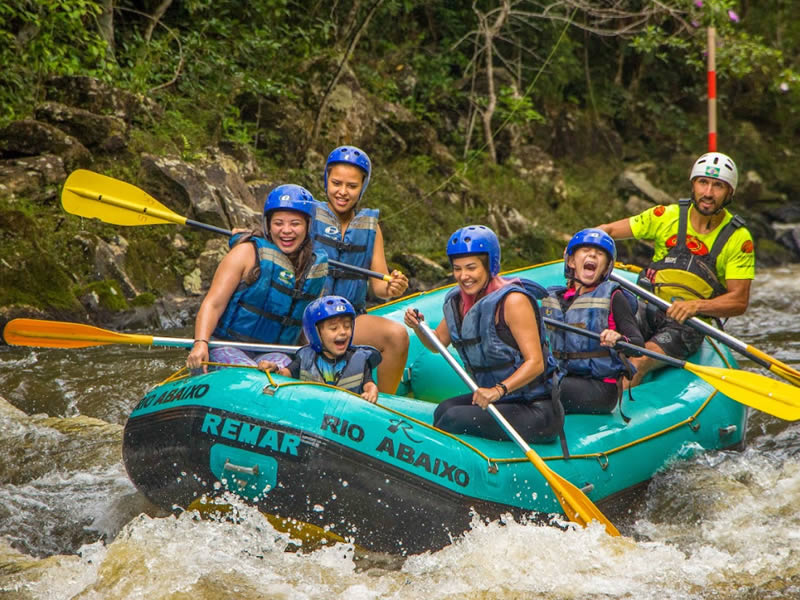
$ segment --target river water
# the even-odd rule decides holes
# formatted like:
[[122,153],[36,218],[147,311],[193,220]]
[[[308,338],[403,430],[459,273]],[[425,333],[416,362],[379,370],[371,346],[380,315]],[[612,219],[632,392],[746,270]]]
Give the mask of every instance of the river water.
[[[745,451],[708,453],[675,465],[655,478],[644,493],[632,500],[627,513],[613,515],[624,536],[610,539],[599,526],[565,531],[546,527],[475,520],[472,530],[440,551],[404,558],[366,553],[345,543],[302,548],[247,506],[235,505],[237,518],[200,518],[197,513],[165,514],[148,503],[129,482],[121,458],[122,427],[129,411],[147,389],[182,365],[185,351],[134,346],[112,346],[73,350],[0,347],[0,567],[0,598],[18,599],[295,599],[457,598],[492,599],[800,599],[800,427],[759,413],[751,414]],[[800,363],[800,268],[760,270],[747,317],[732,320],[727,331],[797,369]],[[187,332],[149,332],[182,336]],[[757,368],[742,358],[741,367]]]

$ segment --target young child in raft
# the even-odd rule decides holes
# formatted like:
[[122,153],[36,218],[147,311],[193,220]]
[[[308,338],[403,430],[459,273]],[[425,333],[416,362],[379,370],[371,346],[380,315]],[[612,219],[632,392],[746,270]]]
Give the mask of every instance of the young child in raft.
[[258,367],[268,372],[274,371],[281,375],[305,381],[324,383],[346,389],[359,395],[368,402],[376,403],[378,395],[378,388],[372,377],[372,370],[381,362],[381,354],[371,346],[352,344],[354,324],[356,313],[352,304],[345,298],[338,296],[323,296],[311,302],[305,309],[302,320],[304,333],[309,343],[298,350],[293,361],[287,366],[282,368],[274,362],[266,360],[259,362]]
[[611,413],[621,398],[622,378],[632,376],[632,365],[612,347],[621,340],[637,345],[644,343],[630,298],[618,284],[609,280],[616,257],[616,247],[613,239],[600,229],[585,229],[573,235],[564,252],[564,273],[568,285],[548,288],[549,296],[542,300],[542,307],[545,317],[600,334],[600,340],[549,325],[548,335],[553,356],[558,360],[562,375],[558,388],[560,399],[566,413],[585,413],[596,414]]

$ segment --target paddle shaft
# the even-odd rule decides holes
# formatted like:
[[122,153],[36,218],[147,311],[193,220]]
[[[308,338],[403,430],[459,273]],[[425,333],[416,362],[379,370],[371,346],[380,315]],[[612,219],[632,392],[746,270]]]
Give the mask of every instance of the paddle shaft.
[[[191,348],[196,341],[188,338],[161,337],[142,334],[127,334],[104,329],[87,324],[19,318],[9,321],[4,328],[3,334],[7,344],[40,347],[54,347],[71,348],[113,344],[128,344]],[[210,348],[231,347],[254,352],[284,352],[293,355],[300,347],[295,346],[214,340],[209,340],[208,344]]]
[[[167,209],[141,204],[136,202],[98,193],[92,190],[84,188],[69,187],[68,190],[76,195],[91,201],[103,203],[122,209],[174,223],[188,226],[231,237],[232,231],[193,220],[177,214]],[[328,263],[332,266],[385,281],[391,281],[391,276],[386,274],[334,260],[329,260]]]
[[[724,343],[768,370],[772,363],[751,352],[746,344],[724,332],[695,317],[691,317],[685,321],[686,324],[707,335]],[[610,278],[625,288],[665,311],[672,305],[658,296],[612,271]],[[780,363],[781,368],[792,370],[790,366]]]
[[[700,365],[681,360],[626,342],[617,342],[614,348],[627,349],[634,353],[642,354],[675,367],[684,369],[696,375],[733,400],[785,420],[794,421],[800,419],[800,399],[794,386],[759,374],[745,371]],[[598,333],[547,318],[543,321],[550,327],[555,326],[578,334],[598,339],[602,336]]]
[[[432,330],[422,321],[420,321],[420,328],[423,332],[425,336],[436,348],[462,380],[465,382],[473,393],[479,388],[476,384],[465,370],[447,350]],[[494,418],[503,429],[517,444],[526,453],[531,450],[528,445],[493,404],[489,404],[488,409]]]
[[[466,371],[447,350],[437,336],[428,326],[424,321],[420,321],[419,326],[428,340],[435,346],[437,350],[465,383],[473,393],[479,388]],[[491,402],[488,406],[488,410],[503,429],[517,444],[526,453],[532,450],[518,433],[496,408]]]
[[[570,519],[584,526],[588,525],[592,520],[596,520],[604,525],[608,534],[614,536],[620,536],[619,531],[579,489],[550,469],[543,460],[527,443],[503,416],[491,402],[488,406],[488,411],[510,438],[522,449],[526,456],[542,475],[548,483],[555,494],[565,513]],[[463,368],[448,351],[436,335],[423,320],[419,320],[419,328],[423,334],[473,392],[479,389],[477,385]]]
[[[221,341],[211,339],[208,343],[209,348],[222,348],[227,347],[240,349],[245,351],[266,353],[269,352],[283,352],[289,354],[294,354],[299,348],[299,346],[280,345],[242,342]],[[192,348],[195,340],[187,338],[178,338],[160,337],[152,336],[153,341],[151,345],[166,347],[177,347]]]
[[[686,361],[677,359],[673,357],[650,350],[643,347],[626,342],[618,341],[613,348],[627,349],[634,353],[644,355],[663,362],[677,368],[684,368]],[[578,327],[545,317],[543,319],[548,326],[556,327],[591,338],[600,339],[600,334],[596,332]]]

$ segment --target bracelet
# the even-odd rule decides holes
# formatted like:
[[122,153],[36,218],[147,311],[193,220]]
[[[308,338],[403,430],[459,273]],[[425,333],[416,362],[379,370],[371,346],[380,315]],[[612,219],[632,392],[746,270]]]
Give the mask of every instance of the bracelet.
[[208,344],[207,345],[209,344],[209,340],[205,339],[196,339],[194,340],[194,344],[201,342]]
[[500,382],[496,384],[495,383],[495,387],[500,387],[502,391],[501,398],[506,395],[508,394],[508,389],[507,387],[504,383]]

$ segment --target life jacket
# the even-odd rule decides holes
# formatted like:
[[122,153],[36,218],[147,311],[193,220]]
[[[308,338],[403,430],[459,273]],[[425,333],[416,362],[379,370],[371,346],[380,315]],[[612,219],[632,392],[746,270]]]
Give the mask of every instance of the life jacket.
[[251,284],[241,282],[232,296],[213,333],[219,339],[266,343],[295,344],[300,336],[302,325],[302,316],[306,306],[321,294],[327,275],[327,254],[315,251],[306,273],[301,274],[302,285],[295,289],[295,277],[294,268],[288,257],[266,238],[255,236],[248,239],[254,245],[260,271],[257,280]]
[[502,287],[484,297],[471,307],[462,320],[458,304],[460,294],[458,286],[446,295],[443,310],[452,342],[467,369],[479,387],[490,388],[514,373],[525,359],[519,349],[507,344],[498,334],[495,319],[498,307],[510,292],[519,292],[525,294],[531,302],[535,315],[540,338],[542,355],[545,366],[544,372],[526,385],[503,396],[502,401],[517,401],[551,395],[553,374],[556,370],[557,364],[548,347],[537,299],[542,296],[543,288],[533,282],[521,279],[519,283],[515,282]]
[[652,285],[653,292],[661,298],[670,302],[682,300],[709,299],[726,293],[727,289],[718,279],[716,268],[717,258],[727,242],[736,230],[746,224],[742,218],[735,215],[721,230],[708,253],[704,255],[694,254],[687,244],[687,235],[688,213],[691,199],[685,198],[679,200],[679,213],[678,230],[676,243],[661,260],[652,263],[640,273],[639,281],[646,277]]
[[365,370],[374,368],[380,363],[382,358],[380,353],[375,347],[364,345],[350,346],[342,359],[343,368],[337,372],[333,382],[326,382],[317,364],[317,359],[321,356],[309,345],[301,347],[297,352],[295,357],[300,359],[300,380],[327,383],[359,394],[363,392]]
[[[600,379],[609,378],[618,378],[623,374],[628,375],[629,367],[612,348],[602,346],[598,339],[554,327],[549,327],[549,339],[553,355],[558,361],[560,369],[570,375]],[[542,300],[542,309],[546,317],[592,332],[599,333],[608,328],[611,312],[611,297],[615,291],[621,289],[618,283],[605,281],[592,290],[576,297],[565,312],[561,302],[568,287],[562,286],[548,287],[548,297]],[[622,292],[631,305],[632,313],[636,314],[638,303],[634,296],[627,294]]]
[[[325,202],[315,202],[315,214],[311,227],[312,237],[316,249],[324,250],[330,259],[365,268],[370,268],[378,225],[379,210],[373,209],[362,209],[352,218],[342,238],[340,220]],[[328,273],[328,294],[346,297],[352,304],[358,313],[363,312],[366,306],[367,288],[367,281],[364,275],[331,266]]]

